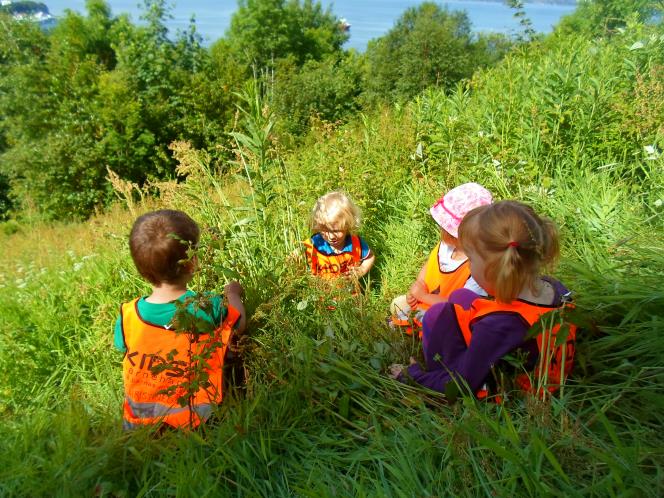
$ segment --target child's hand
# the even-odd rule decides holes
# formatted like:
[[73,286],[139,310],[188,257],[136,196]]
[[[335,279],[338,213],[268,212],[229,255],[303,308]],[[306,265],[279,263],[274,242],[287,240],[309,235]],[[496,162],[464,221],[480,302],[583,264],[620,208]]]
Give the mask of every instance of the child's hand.
[[413,309],[417,306],[418,302],[418,301],[409,291],[406,295],[406,299],[408,306],[412,309]]
[[240,283],[236,281],[233,281],[229,283],[224,287],[224,291],[226,295],[230,295],[232,294],[234,295],[241,296],[245,293],[244,292],[243,288]]
[[[424,296],[428,293],[426,287],[423,283],[418,280],[411,287],[407,295],[412,296],[416,301],[415,303],[423,301]],[[410,306],[410,301],[409,304]]]

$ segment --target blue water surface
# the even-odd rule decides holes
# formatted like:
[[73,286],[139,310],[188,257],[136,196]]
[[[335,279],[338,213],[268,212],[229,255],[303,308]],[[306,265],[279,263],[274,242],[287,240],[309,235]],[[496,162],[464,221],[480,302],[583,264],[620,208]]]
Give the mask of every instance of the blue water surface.
[[[350,37],[346,47],[364,51],[369,40],[384,35],[407,8],[420,4],[422,0],[321,0],[323,5],[331,8],[338,17],[345,18],[351,26]],[[171,12],[172,18],[167,24],[171,32],[186,29],[192,16],[195,16],[197,30],[203,37],[207,45],[224,36],[237,5],[237,0],[179,0],[170,4],[174,6]],[[513,17],[514,11],[501,2],[491,2],[467,0],[460,1],[436,2],[452,10],[465,10],[469,15],[474,31],[490,32],[513,33],[519,30],[518,21]],[[525,5],[525,10],[536,31],[543,32],[550,32],[553,26],[558,23],[561,17],[572,12],[576,6],[557,4],[531,3]],[[44,0],[52,15],[61,16],[66,9],[85,12],[85,0]],[[114,14],[129,13],[133,21],[138,21],[141,11],[138,0],[109,0],[108,2]]]

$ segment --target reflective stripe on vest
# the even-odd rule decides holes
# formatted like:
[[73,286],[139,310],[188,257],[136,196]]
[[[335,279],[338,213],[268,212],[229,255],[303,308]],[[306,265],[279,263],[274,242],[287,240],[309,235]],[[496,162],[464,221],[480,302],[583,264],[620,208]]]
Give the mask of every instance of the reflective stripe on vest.
[[[121,306],[122,324],[126,350],[123,360],[123,375],[125,398],[123,410],[125,427],[158,423],[162,422],[175,427],[196,426],[211,415],[212,405],[220,403],[223,397],[223,369],[224,357],[232,335],[232,330],[241,313],[229,305],[226,317],[221,325],[214,333],[214,340],[207,334],[199,336],[197,341],[190,342],[190,334],[177,332],[143,321],[137,310],[138,298]],[[187,382],[186,375],[192,365],[191,356],[206,354],[213,349],[206,361],[205,371],[208,376],[208,385],[202,387],[195,393],[191,402],[192,411],[177,401],[187,393],[183,383]],[[152,369],[161,364],[169,364],[168,368],[153,375]]]
[[[440,267],[439,253],[442,242],[439,242],[430,254],[426,265],[425,282],[429,294],[437,294],[444,298],[448,298],[451,293],[456,289],[463,288],[471,275],[469,260],[465,261],[454,270],[447,272],[443,271]],[[416,308],[426,310],[431,306],[420,302]]]
[[307,260],[312,275],[316,275],[325,278],[335,278],[349,271],[352,267],[357,266],[361,263],[361,244],[358,235],[352,235],[351,240],[352,244],[351,251],[328,255],[321,253],[313,244],[310,239],[304,242]]
[[[516,383],[522,390],[533,393],[538,391],[541,396],[543,385],[551,393],[556,391],[572,369],[575,349],[574,344],[576,336],[576,326],[572,324],[566,324],[569,328],[566,339],[558,339],[557,335],[561,328],[562,320],[559,314],[551,317],[552,323],[536,336],[539,355],[538,363],[533,373],[532,377],[539,387],[532,385],[531,376],[524,373],[517,375]],[[468,346],[472,340],[472,326],[480,319],[492,313],[511,313],[520,316],[530,329],[543,315],[556,311],[574,307],[572,303],[564,303],[560,306],[538,305],[518,300],[508,304],[500,303],[488,298],[479,298],[474,300],[470,308],[466,310],[459,305],[454,305],[455,314],[466,345]]]

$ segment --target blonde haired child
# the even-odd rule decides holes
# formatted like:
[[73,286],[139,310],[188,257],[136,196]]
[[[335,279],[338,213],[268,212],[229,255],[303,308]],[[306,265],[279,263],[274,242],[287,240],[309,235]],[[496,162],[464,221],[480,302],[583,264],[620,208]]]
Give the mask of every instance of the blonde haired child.
[[467,257],[457,239],[459,226],[466,213],[475,208],[492,203],[492,195],[487,189],[476,183],[465,183],[452,189],[443,196],[431,207],[430,212],[440,229],[441,239],[431,252],[426,263],[422,267],[416,279],[406,295],[395,298],[391,305],[391,325],[407,327],[406,332],[410,333],[411,322],[419,330],[424,312],[436,303],[445,302],[452,291],[458,288],[465,287],[481,295],[487,294],[471,276]]
[[[432,306],[423,317],[423,345],[426,369],[422,369],[412,357],[407,372],[414,381],[443,393],[450,381],[464,381],[475,394],[488,379],[491,368],[507,355],[517,351],[525,352],[527,369],[533,370],[540,359],[537,376],[547,378],[552,392],[571,369],[575,331],[572,327],[565,341],[556,341],[556,328],[540,333],[538,337],[528,339],[527,334],[532,325],[545,313],[562,308],[569,302],[570,291],[558,281],[540,274],[542,268],[552,263],[558,256],[558,231],[550,220],[540,217],[527,205],[514,201],[501,201],[492,205],[479,207],[467,214],[460,226],[460,242],[470,261],[472,277],[493,297],[482,297],[466,289],[459,289],[450,296],[449,302]],[[532,390],[529,375],[519,375],[516,383],[525,390]],[[402,366],[392,365],[392,375],[402,379]]]
[[367,274],[375,262],[375,257],[364,239],[355,234],[360,226],[360,210],[347,195],[339,191],[334,191],[324,195],[317,200],[312,210],[311,217],[311,227],[315,234],[304,242],[307,262],[312,274],[326,279],[330,279],[345,275],[361,277]]

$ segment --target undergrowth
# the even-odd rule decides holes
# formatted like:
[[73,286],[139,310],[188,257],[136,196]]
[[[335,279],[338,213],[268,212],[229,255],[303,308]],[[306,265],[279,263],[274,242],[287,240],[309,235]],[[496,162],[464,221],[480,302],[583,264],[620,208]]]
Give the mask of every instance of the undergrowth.
[[[172,144],[184,182],[159,184],[160,199],[139,199],[135,187],[114,181],[129,210],[118,208],[80,225],[20,228],[17,233],[0,235],[0,374],[3,378],[0,435],[0,493],[4,496],[461,496],[660,496],[663,491],[664,338],[664,249],[662,209],[664,182],[661,101],[645,102],[660,91],[664,36],[659,29],[634,25],[608,39],[583,40],[552,37],[506,59],[503,63],[449,94],[429,92],[409,106],[386,109],[339,128],[324,126],[312,130],[301,150],[285,151],[272,131],[276,118],[256,91],[246,90],[239,129],[228,139],[236,157],[226,174],[213,169],[207,156],[184,143]],[[385,375],[387,366],[419,353],[418,341],[391,331],[384,322],[391,297],[406,290],[438,236],[427,209],[444,190],[469,179],[483,183],[499,198],[520,198],[559,223],[563,239],[563,256],[557,274],[575,292],[581,325],[575,371],[561,395],[544,402],[511,393],[502,406],[465,397],[449,405],[441,395],[394,382]],[[246,288],[250,325],[243,342],[247,389],[230,391],[211,424],[193,432],[153,435],[149,431],[121,432],[121,355],[113,351],[111,328],[122,302],[148,291],[132,267],[125,239],[134,216],[160,205],[187,211],[203,226],[201,265],[193,289],[220,291],[227,280],[238,278]],[[363,207],[363,234],[377,255],[377,264],[363,284],[363,293],[329,307],[331,294],[311,279],[290,255],[305,236],[308,211],[318,195],[341,186]]]

